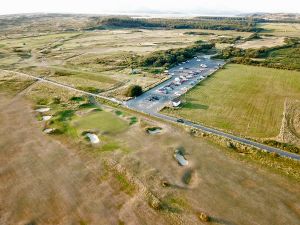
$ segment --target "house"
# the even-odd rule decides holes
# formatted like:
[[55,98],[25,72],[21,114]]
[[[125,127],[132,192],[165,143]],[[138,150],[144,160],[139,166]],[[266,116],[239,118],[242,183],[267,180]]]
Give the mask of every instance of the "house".
[[181,102],[180,98],[176,98],[172,100],[172,106],[174,107],[178,107],[181,103]]

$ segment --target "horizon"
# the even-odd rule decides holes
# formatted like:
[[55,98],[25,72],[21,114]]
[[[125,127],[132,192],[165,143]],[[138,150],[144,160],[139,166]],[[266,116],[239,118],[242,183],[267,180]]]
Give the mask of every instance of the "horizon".
[[241,2],[237,0],[224,1],[220,0],[209,1],[207,0],[187,0],[183,2],[174,2],[170,0],[154,0],[150,2],[143,0],[112,0],[107,2],[92,0],[87,0],[83,2],[75,2],[68,0],[60,0],[44,1],[30,0],[19,2],[19,0],[11,0],[3,5],[0,10],[0,15],[25,14],[59,13],[62,14],[89,14],[122,15],[159,15],[163,14],[168,15],[173,15],[186,16],[193,15],[198,16],[202,15],[217,16],[236,16],[242,14],[265,13],[300,13],[300,4],[292,0],[286,0],[284,4],[273,0],[267,0],[263,2],[256,0],[249,2]]

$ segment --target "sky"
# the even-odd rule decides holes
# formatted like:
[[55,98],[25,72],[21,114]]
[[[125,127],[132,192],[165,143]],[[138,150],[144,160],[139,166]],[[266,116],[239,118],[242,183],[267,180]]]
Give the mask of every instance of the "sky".
[[149,12],[162,13],[177,12],[175,13],[190,14],[206,14],[210,15],[219,14],[226,14],[235,15],[240,13],[257,12],[287,12],[300,13],[300,0],[2,0],[0,10],[0,14],[29,13],[43,12],[56,13],[84,13],[97,14],[138,13]]

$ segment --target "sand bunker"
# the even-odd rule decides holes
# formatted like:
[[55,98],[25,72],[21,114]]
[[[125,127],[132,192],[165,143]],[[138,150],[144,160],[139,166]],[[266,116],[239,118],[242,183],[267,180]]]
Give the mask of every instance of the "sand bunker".
[[51,116],[43,116],[42,119],[43,121],[47,121],[51,119],[53,117]]
[[91,140],[89,141],[93,144],[96,144],[100,142],[100,141],[97,135],[91,133],[87,133],[86,136]]
[[34,110],[37,112],[42,112],[40,113],[47,112],[51,109],[49,108],[41,108]]
[[47,130],[46,128],[43,132],[47,134],[51,133],[56,129],[52,128],[48,128]]
[[188,162],[184,156],[182,152],[183,151],[181,151],[177,149],[175,152],[174,157],[176,159],[179,164],[179,165],[184,166],[188,165]]
[[162,128],[158,127],[150,127],[152,128],[148,128],[146,129],[147,133],[152,134],[157,134],[162,132]]

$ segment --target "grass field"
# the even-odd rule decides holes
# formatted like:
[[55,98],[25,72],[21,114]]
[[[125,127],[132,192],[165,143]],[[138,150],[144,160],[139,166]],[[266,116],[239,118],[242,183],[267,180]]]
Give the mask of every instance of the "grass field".
[[235,47],[241,48],[243,49],[247,49],[251,48],[257,49],[262,47],[266,47],[270,48],[271,47],[280,46],[285,44],[284,39],[286,38],[282,37],[263,37],[263,38],[255,40],[246,41],[246,42],[235,45]]
[[125,131],[128,127],[128,123],[125,121],[119,118],[115,115],[109,112],[101,111],[99,112],[94,112],[82,117],[80,117],[72,121],[73,126],[80,131],[93,130],[98,130],[103,133],[116,134]]
[[[33,223],[39,222],[49,224],[65,223],[66,219],[72,223],[106,224],[140,224],[198,224],[197,211],[205,211],[213,221],[224,221],[229,224],[248,224],[248,221],[254,221],[260,224],[296,224],[299,220],[297,209],[297,201],[299,197],[298,184],[253,164],[246,161],[252,157],[270,168],[276,168],[289,176],[294,175],[299,180],[299,165],[296,161],[273,157],[269,154],[256,151],[245,154],[224,148],[205,139],[194,137],[182,129],[129,112],[103,108],[102,111],[93,111],[97,107],[88,102],[89,98],[70,91],[42,83],[36,83],[25,93],[26,101],[20,94],[18,98],[8,98],[0,92],[0,130],[2,135],[0,139],[1,170],[3,174],[0,178],[1,183],[6,184],[0,192],[0,203],[4,206],[2,211],[12,216],[3,220],[9,224],[17,224],[21,221]],[[79,121],[77,135],[71,137],[66,133],[47,135],[41,131],[46,127],[56,125],[56,121],[70,126]],[[79,132],[99,128],[100,147],[91,145]],[[174,151],[179,148],[184,149],[189,163],[188,167],[180,167],[174,158]],[[35,107],[47,107],[51,109],[45,114],[54,115],[50,121],[37,121]],[[163,207],[159,210],[154,210],[149,202],[148,191],[159,198]],[[145,127],[162,127],[163,133],[151,136],[145,131]],[[126,121],[131,115],[138,118],[136,124],[127,128]],[[186,184],[183,180],[189,171],[193,172],[190,183]],[[104,164],[103,160],[113,160],[118,163],[111,166]],[[124,119],[123,131],[117,130],[114,123],[123,123]],[[166,181],[171,185],[165,188],[161,181]],[[142,187],[134,185],[134,181],[142,182]],[[2,81],[10,78],[1,75]],[[100,132],[111,131],[111,135]],[[267,208],[271,204],[279,207]],[[78,210],[78,216],[71,213]],[[16,81],[11,85],[20,86]]]
[[282,118],[285,99],[300,99],[300,73],[292,71],[279,70],[267,68],[230,64],[223,69],[212,76],[212,77],[201,83],[189,92],[182,98],[186,101],[181,108],[177,110],[167,108],[163,111],[165,113],[182,117],[211,126],[232,132],[238,134],[259,138],[273,137],[279,134]]
[[267,31],[263,31],[262,34],[267,34],[276,36],[287,37],[299,37],[300,35],[300,24],[294,23],[262,23],[264,24],[260,24],[259,28],[260,27],[266,30]]
[[159,50],[164,50],[174,48],[182,48],[192,45],[195,41],[200,40],[204,41],[221,36],[232,37],[240,36],[247,37],[252,33],[245,32],[229,31],[206,31],[208,35],[192,35],[185,33],[189,31],[200,32],[204,30],[189,30],[183,29],[177,30],[120,29],[122,30],[102,30],[90,32],[86,31],[78,31],[44,34],[38,35],[31,37],[7,38],[0,41],[0,68],[12,70],[18,70],[29,74],[46,76],[50,79],[80,88],[86,90],[92,87],[103,94],[119,98],[125,98],[124,94],[129,85],[136,84],[142,86],[144,90],[160,82],[166,76],[159,74],[162,72],[154,72],[149,68],[139,68],[138,74],[132,74],[131,68],[128,68],[128,62],[132,57],[136,57],[150,53]]

